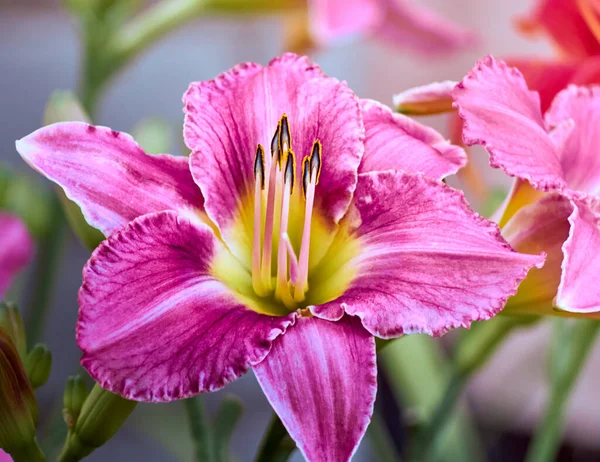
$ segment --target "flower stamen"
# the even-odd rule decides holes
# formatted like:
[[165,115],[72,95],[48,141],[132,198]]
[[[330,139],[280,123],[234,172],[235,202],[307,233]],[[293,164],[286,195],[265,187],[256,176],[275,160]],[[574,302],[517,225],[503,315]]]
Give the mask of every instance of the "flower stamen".
[[289,265],[290,278],[290,282],[293,286],[296,282],[298,277],[298,260],[288,235],[287,233],[284,233],[282,238],[287,250],[288,256],[290,260]]
[[312,215],[314,202],[315,190],[320,174],[322,158],[322,146],[319,140],[315,140],[312,148],[311,155],[304,158],[303,163],[303,194],[305,198],[305,214],[303,231],[298,266],[298,277],[294,289],[294,299],[297,303],[303,301],[305,297],[305,293],[308,288],[308,269]]
[[254,207],[254,219],[252,257],[252,282],[253,288],[257,294],[262,296],[266,295],[265,289],[261,277],[261,238],[262,198],[265,185],[265,165],[264,150],[260,143],[257,148],[254,165],[255,186]]
[[[295,155],[292,149],[292,137],[288,117],[283,113],[271,142],[271,156],[267,159],[262,145],[258,144],[254,165],[255,180],[252,255],[252,286],[255,293],[262,298],[271,295],[288,308],[294,311],[305,298],[308,287],[309,260],[312,220],[316,188],[320,175],[322,159],[322,146],[319,140],[314,141],[310,154],[303,159],[301,194],[294,194],[297,172]],[[304,221],[298,255],[287,232],[292,215],[292,223],[296,223],[295,214],[301,212],[301,204],[296,202],[304,198]]]
[[275,295],[279,299],[289,308],[295,308],[294,300],[291,294],[288,282],[288,263],[287,265],[288,250],[285,241],[284,235],[287,235],[289,216],[290,198],[293,192],[295,177],[295,155],[290,149],[286,153],[285,168],[283,171],[283,184],[281,202],[281,208],[279,232],[278,261],[277,259],[277,278]]
[[277,184],[277,175],[278,167],[282,155],[280,147],[281,119],[271,142],[271,158],[270,162],[266,212],[265,223],[264,243],[262,257],[261,279],[265,288],[272,289],[271,280],[272,250],[275,203]]

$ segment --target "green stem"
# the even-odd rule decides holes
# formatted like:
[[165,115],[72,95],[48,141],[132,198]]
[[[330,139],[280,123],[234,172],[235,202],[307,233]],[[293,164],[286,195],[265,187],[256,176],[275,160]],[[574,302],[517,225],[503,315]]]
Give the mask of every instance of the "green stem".
[[195,459],[198,462],[211,462],[215,460],[213,442],[208,419],[201,395],[196,397],[184,400],[184,405],[188,418],[192,438],[194,443]]
[[108,45],[118,60],[125,62],[168,33],[197,16],[208,6],[209,0],[162,0],[137,16],[114,35]]
[[501,315],[483,323],[473,326],[472,331],[466,332],[464,337],[455,350],[454,362],[456,371],[461,377],[468,378],[476,372],[484,365],[495,352],[497,348],[515,328],[529,325],[537,321],[537,317],[522,317],[503,316]]
[[578,377],[590,353],[597,336],[600,323],[596,321],[581,320],[571,328],[572,332],[570,339],[571,348],[568,361],[565,361],[564,367],[554,372],[548,405],[543,419],[537,428],[526,458],[526,462],[548,462],[554,460],[561,443],[561,435],[563,428],[563,419],[567,402]]
[[454,360],[454,369],[448,381],[442,398],[428,420],[428,424],[419,432],[414,445],[412,453],[414,460],[427,460],[428,455],[438,447],[445,427],[460,396],[470,377],[482,367],[511,332],[514,328],[534,322],[538,318],[530,318],[499,316],[494,319],[473,327],[471,332],[465,333],[464,337],[456,348]]
[[394,462],[399,460],[399,456],[395,447],[388,429],[378,412],[374,412],[371,421],[367,430],[367,434],[371,441],[371,445],[376,456],[376,460],[380,462]]
[[[410,433],[416,435],[430,420],[440,399],[442,399],[445,384],[449,379],[450,370],[439,342],[425,335],[411,335],[390,343],[386,348],[378,352],[378,359],[387,380],[398,402],[413,415]],[[444,433],[440,451],[436,452],[439,461],[476,460],[481,452],[478,442],[474,436],[476,432],[466,411],[453,414],[451,424]]]
[[287,461],[296,447],[294,442],[289,435],[278,416],[274,414],[262,442],[255,460],[257,462],[283,462]]
[[219,462],[227,462],[232,459],[229,455],[231,437],[236,426],[243,413],[243,404],[240,399],[232,396],[226,396],[223,400],[213,422],[213,431],[216,460]]
[[38,445],[35,439],[28,444],[17,449],[11,450],[10,455],[14,462],[44,462],[46,459],[42,451]]
[[411,460],[420,461],[428,459],[430,453],[435,453],[447,423],[466,383],[467,378],[453,373],[447,384],[445,391],[441,401],[433,413],[426,426],[419,432],[411,449]]
[[30,294],[27,315],[27,339],[29,349],[39,342],[42,335],[52,295],[53,287],[59,273],[57,269],[61,254],[65,228],[65,220],[60,201],[53,191],[51,203],[51,223],[47,236],[43,238],[38,247],[39,251],[37,264],[34,270],[34,286]]

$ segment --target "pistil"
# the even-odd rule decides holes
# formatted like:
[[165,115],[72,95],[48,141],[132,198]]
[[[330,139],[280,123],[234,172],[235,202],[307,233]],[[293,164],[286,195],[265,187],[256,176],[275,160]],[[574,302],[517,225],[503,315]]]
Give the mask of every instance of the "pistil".
[[295,157],[293,151],[289,150],[286,153],[286,161],[283,178],[283,194],[281,198],[281,210],[279,232],[279,240],[277,266],[277,279],[275,295],[289,308],[295,308],[294,300],[290,292],[290,288],[288,282],[288,268],[287,261],[288,251],[286,246],[284,237],[287,233],[289,214],[290,198],[293,191],[295,172]]

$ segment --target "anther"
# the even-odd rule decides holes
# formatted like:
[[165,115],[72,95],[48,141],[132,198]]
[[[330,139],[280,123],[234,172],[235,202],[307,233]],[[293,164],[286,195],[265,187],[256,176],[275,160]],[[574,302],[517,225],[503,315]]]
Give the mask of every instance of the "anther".
[[261,190],[264,190],[265,186],[265,164],[264,151],[263,146],[259,144],[257,148],[254,165],[254,174],[255,178],[259,180],[261,186]]
[[281,121],[279,121],[277,128],[273,136],[271,143],[271,157],[276,163],[280,163],[282,154],[279,146],[280,142]]
[[280,150],[282,154],[287,152],[287,151],[292,149],[292,138],[288,120],[287,115],[283,114],[280,121],[279,144]]
[[319,179],[321,170],[322,158],[322,146],[320,140],[315,140],[313,144],[312,150],[310,158],[310,167],[311,177],[314,173],[315,177],[315,185],[318,184]]
[[310,181],[311,172],[310,171],[310,157],[308,156],[304,158],[302,164],[302,181],[303,195],[306,200],[306,197]]
[[294,153],[290,150],[288,150],[286,158],[287,158],[286,163],[284,175],[284,184],[290,184],[290,193],[292,195],[295,181],[295,157]]

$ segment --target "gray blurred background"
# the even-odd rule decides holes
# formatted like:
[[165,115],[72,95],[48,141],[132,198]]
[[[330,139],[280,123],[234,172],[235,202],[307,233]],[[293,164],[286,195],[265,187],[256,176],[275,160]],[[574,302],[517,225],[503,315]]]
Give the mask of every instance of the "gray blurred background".
[[[144,54],[113,82],[100,106],[98,123],[127,132],[141,119],[154,116],[167,120],[179,137],[182,125],[181,98],[190,81],[209,79],[242,61],[266,62],[282,51],[282,23],[276,15],[250,19],[214,18],[197,20],[172,34]],[[14,140],[40,127],[44,107],[51,92],[56,89],[76,89],[80,49],[76,28],[56,0],[0,0],[0,161],[18,171],[29,172],[14,150]],[[392,94],[407,88],[437,80],[460,79],[479,57],[490,52],[498,57],[534,54],[551,55],[550,45],[542,41],[534,43],[519,37],[511,26],[513,17],[528,10],[532,2],[521,0],[431,0],[423,2],[459,23],[472,28],[481,35],[481,43],[472,50],[441,59],[423,58],[368,41],[320,52],[313,57],[328,74],[347,81],[359,96],[373,98],[390,105]],[[533,331],[514,336],[471,385],[470,394],[480,421],[493,425],[529,429],[535,421],[544,403],[544,358],[549,327],[541,326]],[[179,403],[162,405],[140,405],[115,439],[91,455],[89,461],[190,461],[192,453],[185,416]],[[54,353],[55,362],[49,384],[40,393],[42,413],[51,411],[53,402],[61,396],[66,377],[75,371],[79,356],[74,337],[74,327],[77,314],[76,294],[81,281],[81,269],[90,253],[70,234],[60,268],[59,286],[54,294],[52,311],[43,338]],[[214,411],[225,392],[240,396],[245,404],[244,416],[234,435],[233,450],[238,460],[251,460],[272,412],[250,372],[246,377],[205,399],[210,413]],[[600,405],[597,395],[600,384],[600,375],[594,365],[600,364],[600,354],[596,352],[572,399],[567,428],[568,438],[584,445],[598,445]],[[359,461],[375,460],[366,438],[354,460]],[[487,169],[490,181],[507,185],[506,177]],[[434,118],[426,121],[444,132],[443,118]],[[476,160],[481,166],[488,162],[483,152]],[[296,453],[294,461],[303,459]],[[175,143],[174,152],[181,150]]]

